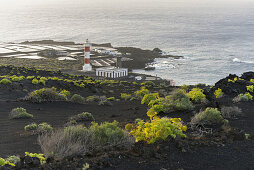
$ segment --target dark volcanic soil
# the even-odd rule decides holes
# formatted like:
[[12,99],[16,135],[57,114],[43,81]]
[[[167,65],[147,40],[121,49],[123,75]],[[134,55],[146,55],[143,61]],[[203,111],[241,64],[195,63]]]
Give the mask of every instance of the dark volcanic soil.
[[[249,84],[249,80],[242,80],[232,84],[226,78],[218,82],[214,88],[206,87],[205,93],[211,102],[206,105],[196,105],[195,110],[188,112],[160,114],[160,116],[177,117],[181,117],[187,124],[193,115],[208,106],[221,108],[223,106],[237,106],[242,109],[243,115],[234,119],[228,119],[232,129],[228,132],[224,131],[220,128],[216,129],[213,134],[204,136],[200,138],[194,138],[190,129],[186,132],[189,138],[185,139],[176,138],[175,140],[169,138],[165,141],[159,141],[154,144],[149,145],[142,142],[135,143],[129,151],[124,148],[112,150],[103,150],[96,155],[78,156],[59,161],[49,158],[42,169],[81,169],[84,163],[88,163],[92,169],[153,169],[157,170],[166,169],[212,169],[219,169],[223,170],[228,169],[247,169],[251,170],[254,169],[254,151],[253,147],[254,141],[252,137],[246,141],[244,133],[254,134],[254,101],[242,102],[236,104],[232,103],[232,98],[238,94],[231,93],[238,89],[240,93],[244,93],[246,83]],[[120,93],[124,92],[131,93],[140,88],[140,85],[134,85],[131,83],[125,82],[115,85],[96,85],[80,88],[62,81],[57,81],[47,80],[46,86],[40,85],[33,85],[30,80],[23,80],[19,82],[14,82],[10,85],[6,85],[0,84],[0,123],[1,127],[0,132],[2,136],[0,139],[0,156],[5,157],[16,154],[24,156],[24,152],[40,153],[41,150],[37,142],[37,136],[24,131],[24,126],[33,122],[39,123],[46,122],[50,124],[56,129],[64,127],[69,117],[84,112],[89,112],[93,114],[96,122],[100,122],[117,120],[123,128],[127,122],[134,122],[136,118],[149,119],[146,115],[147,105],[141,105],[139,100],[129,101],[112,101],[113,106],[98,105],[98,103],[77,104],[67,101],[62,101],[48,102],[37,104],[19,100],[35,89],[54,86],[58,89],[65,89],[70,90],[73,94],[77,93],[85,97],[95,95],[120,98]],[[40,70],[27,70],[24,68],[8,67],[0,66],[1,75],[6,75],[12,71],[14,74],[25,75],[55,76],[77,80],[84,79],[85,77],[65,74],[58,72],[52,72]],[[33,114],[35,118],[28,120],[10,120],[8,116],[11,110],[17,107],[27,108],[27,112]],[[153,87],[148,88],[152,92],[158,91],[163,89],[169,93],[176,87],[161,87],[158,83]],[[213,93],[216,88],[222,88],[225,92],[225,96],[219,99],[215,99]],[[34,169],[38,169],[41,165],[36,165]]]

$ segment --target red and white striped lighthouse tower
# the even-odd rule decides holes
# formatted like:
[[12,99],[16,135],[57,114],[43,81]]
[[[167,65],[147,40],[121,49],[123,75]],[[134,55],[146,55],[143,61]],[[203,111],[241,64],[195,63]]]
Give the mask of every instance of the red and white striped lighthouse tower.
[[84,62],[83,71],[92,71],[92,67],[90,63],[90,55],[91,45],[88,40],[87,38],[84,49]]

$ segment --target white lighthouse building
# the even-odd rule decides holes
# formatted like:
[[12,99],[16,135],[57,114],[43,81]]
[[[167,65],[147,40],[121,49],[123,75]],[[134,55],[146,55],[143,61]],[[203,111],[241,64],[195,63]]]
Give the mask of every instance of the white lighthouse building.
[[92,71],[92,67],[90,63],[90,57],[91,43],[90,44],[87,38],[85,45],[83,46],[85,46],[84,49],[84,62],[83,71]]

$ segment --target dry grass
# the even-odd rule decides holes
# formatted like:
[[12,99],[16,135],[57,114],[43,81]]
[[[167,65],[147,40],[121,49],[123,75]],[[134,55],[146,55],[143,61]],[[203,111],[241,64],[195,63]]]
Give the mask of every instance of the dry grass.
[[[52,155],[59,159],[62,159],[71,156],[90,153],[103,151],[106,148],[112,150],[117,147],[128,149],[134,142],[134,139],[129,136],[127,132],[123,131],[121,137],[118,136],[119,131],[109,136],[105,135],[102,131],[95,132],[93,128],[87,128],[80,125],[77,126],[71,126],[54,132],[50,134],[43,134],[38,137],[38,141],[41,147],[42,151],[47,157]],[[96,130],[98,128],[95,126]]]
[[224,118],[235,118],[242,115],[242,110],[238,107],[237,106],[229,107],[223,106],[221,109],[221,113]]

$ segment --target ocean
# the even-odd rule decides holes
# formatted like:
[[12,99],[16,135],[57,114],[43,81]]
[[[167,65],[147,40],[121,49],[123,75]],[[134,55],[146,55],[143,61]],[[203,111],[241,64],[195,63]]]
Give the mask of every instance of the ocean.
[[157,59],[151,65],[156,67],[154,71],[134,70],[134,72],[156,75],[163,78],[169,79],[173,79],[177,85],[202,83],[213,84],[230,73],[239,75],[247,71],[254,71],[254,0],[0,0],[0,42],[20,42],[28,40],[37,40],[50,39],[62,41],[68,41],[83,42],[88,38],[95,43],[103,43],[110,42],[114,46],[128,46],[139,47],[145,49],[152,49],[157,47],[174,55],[183,55],[184,59],[175,60],[171,59]]

